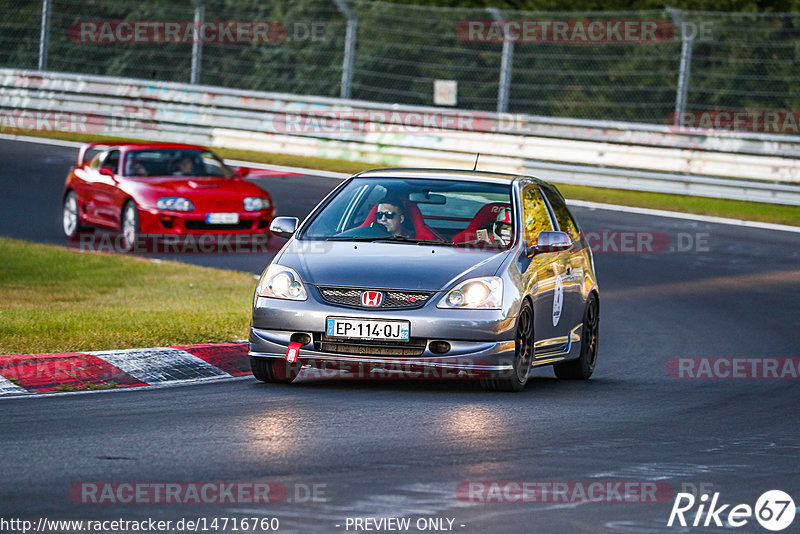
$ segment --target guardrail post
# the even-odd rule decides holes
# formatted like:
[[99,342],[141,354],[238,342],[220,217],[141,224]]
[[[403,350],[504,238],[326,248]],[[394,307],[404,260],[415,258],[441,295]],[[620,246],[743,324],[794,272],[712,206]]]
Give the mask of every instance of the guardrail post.
[[357,19],[354,12],[350,8],[345,0],[334,0],[340,12],[345,16],[347,20],[341,82],[340,97],[349,99],[351,96],[351,89],[357,29]]
[[[504,37],[502,51],[500,75],[499,82],[497,104],[497,113],[503,113],[507,112],[513,59],[514,43],[512,40],[505,37],[505,32],[503,32]],[[487,8],[487,11],[491,14],[495,21],[500,23],[504,22],[504,18],[497,8]]]
[[203,0],[191,0],[194,7],[194,25],[191,68],[191,75],[190,84],[198,84],[200,79],[201,71],[202,52],[201,27],[204,21],[204,9]]
[[672,19],[674,24],[679,26],[681,30],[681,38],[682,42],[680,64],[673,123],[677,126],[680,125],[681,116],[685,112],[687,104],[688,92],[691,64],[694,35],[687,35],[683,17],[678,9],[668,7],[667,11]]
[[48,62],[49,34],[51,9],[52,5],[50,0],[43,0],[42,5],[42,12],[39,53],[38,62],[38,70],[42,71],[47,70]]

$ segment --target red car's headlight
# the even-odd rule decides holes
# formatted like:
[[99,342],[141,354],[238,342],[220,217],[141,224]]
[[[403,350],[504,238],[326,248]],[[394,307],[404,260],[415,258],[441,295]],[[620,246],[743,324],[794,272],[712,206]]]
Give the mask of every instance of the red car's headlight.
[[156,207],[163,210],[182,211],[194,211],[194,206],[188,199],[181,197],[162,197],[157,200]]
[[255,211],[259,210],[268,209],[271,207],[271,203],[269,199],[265,197],[246,197],[244,199],[243,206],[245,211]]

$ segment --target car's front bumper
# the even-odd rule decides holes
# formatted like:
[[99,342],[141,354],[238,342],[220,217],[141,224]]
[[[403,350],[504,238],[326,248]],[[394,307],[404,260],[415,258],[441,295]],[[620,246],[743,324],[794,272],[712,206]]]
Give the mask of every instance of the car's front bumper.
[[[310,295],[308,301],[292,301],[257,297],[253,312],[253,324],[250,331],[250,357],[284,358],[292,338],[307,334],[312,341],[300,346],[299,359],[302,364],[320,367],[366,366],[377,369],[436,368],[470,372],[502,371],[511,369],[515,349],[514,335],[515,317],[504,317],[500,310],[450,310],[436,308],[436,297],[420,309],[404,310],[365,310],[335,306],[317,301]],[[426,345],[420,355],[398,356],[384,354],[327,352],[321,349],[320,341],[328,317],[344,317],[360,319],[406,320],[410,322],[410,336]],[[429,345],[433,341],[445,341],[450,344],[450,350],[443,354],[434,353]]]
[[274,209],[245,212],[238,212],[238,222],[234,224],[206,224],[206,212],[182,212],[152,209],[139,209],[140,232],[151,234],[185,235],[202,234],[244,234],[267,233],[269,225],[274,216]]

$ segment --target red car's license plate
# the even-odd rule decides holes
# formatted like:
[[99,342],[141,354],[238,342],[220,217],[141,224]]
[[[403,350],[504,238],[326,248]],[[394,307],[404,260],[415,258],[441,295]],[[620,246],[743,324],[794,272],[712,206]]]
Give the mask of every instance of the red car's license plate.
[[208,213],[206,216],[206,224],[237,224],[239,221],[239,213]]

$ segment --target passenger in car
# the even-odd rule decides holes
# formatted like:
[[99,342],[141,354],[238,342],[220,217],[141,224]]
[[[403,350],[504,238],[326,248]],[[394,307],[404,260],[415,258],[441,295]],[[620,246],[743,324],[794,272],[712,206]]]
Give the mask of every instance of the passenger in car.
[[184,155],[179,161],[178,166],[178,170],[173,174],[179,176],[192,176],[194,173],[194,162],[190,156]]

